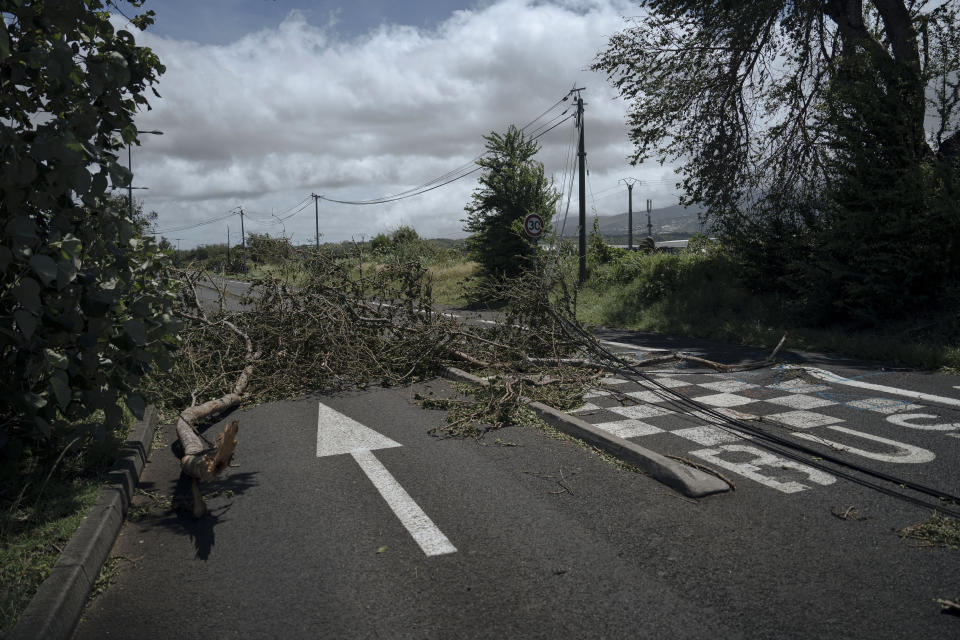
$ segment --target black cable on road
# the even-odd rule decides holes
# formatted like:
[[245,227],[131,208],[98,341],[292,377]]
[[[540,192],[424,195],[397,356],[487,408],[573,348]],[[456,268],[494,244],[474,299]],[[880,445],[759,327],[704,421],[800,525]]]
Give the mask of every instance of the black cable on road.
[[[634,376],[657,388],[658,395],[689,409],[699,411],[723,423],[714,425],[740,435],[746,434],[756,438],[753,442],[773,453],[909,503],[960,518],[960,510],[952,508],[944,503],[954,506],[960,504],[960,497],[934,488],[873,469],[806,446],[735,419],[664,385],[638,368],[636,364],[623,358],[603,347],[595,337],[567,319],[559,318],[571,337],[580,341],[603,362],[616,364],[618,368],[629,372],[625,377]],[[943,502],[936,503],[906,494],[843,470],[846,469],[933,497]],[[811,460],[808,455],[835,464],[839,469],[815,459]]]

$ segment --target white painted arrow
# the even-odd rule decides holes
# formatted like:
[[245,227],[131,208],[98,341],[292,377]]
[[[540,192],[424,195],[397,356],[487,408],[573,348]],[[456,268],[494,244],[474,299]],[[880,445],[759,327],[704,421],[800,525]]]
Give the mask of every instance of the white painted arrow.
[[395,514],[427,556],[433,556],[453,553],[458,551],[375,456],[371,450],[398,447],[402,445],[320,402],[318,413],[317,456],[322,457],[349,453],[357,462]]

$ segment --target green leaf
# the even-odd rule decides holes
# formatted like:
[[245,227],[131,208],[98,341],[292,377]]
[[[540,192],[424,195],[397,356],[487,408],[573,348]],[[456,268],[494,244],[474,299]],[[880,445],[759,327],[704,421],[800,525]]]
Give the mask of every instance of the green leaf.
[[141,321],[134,319],[129,319],[124,324],[124,329],[126,333],[137,345],[142,346],[146,344],[148,340],[146,330],[144,325]]
[[50,424],[46,420],[39,416],[34,416],[34,423],[38,432],[42,438],[48,437],[52,431]]
[[12,289],[12,293],[21,306],[39,316],[41,309],[39,293],[40,293],[40,285],[33,278],[23,278],[19,284]]
[[106,176],[101,172],[93,176],[90,189],[91,195],[98,196],[102,195],[107,191],[108,184]]
[[74,235],[68,232],[60,242],[60,246],[67,256],[72,257],[79,256],[82,248],[82,241]]
[[127,406],[137,419],[142,419],[145,411],[145,401],[143,397],[137,394],[127,396],[125,402]]
[[34,315],[25,309],[20,309],[14,312],[14,317],[18,327],[27,340],[31,339],[35,331],[38,321]]
[[388,545],[383,545],[377,549],[376,553],[379,554],[385,553],[388,549]]
[[50,379],[50,386],[60,408],[65,410],[71,402],[71,391],[69,383],[69,379],[65,371],[56,371]]
[[44,349],[44,354],[48,363],[53,367],[57,369],[64,370],[68,367],[69,360],[68,360],[67,356],[50,348]]
[[116,162],[111,162],[108,167],[111,181],[114,187],[126,187],[130,184],[131,178],[131,174],[127,168]]
[[32,219],[28,216],[23,214],[18,214],[12,216],[6,227],[6,233],[25,244],[33,245],[31,244],[38,239],[36,233],[36,225]]
[[40,278],[44,285],[49,286],[57,277],[57,263],[49,256],[40,254],[36,254],[30,258],[30,264],[33,270]]
[[41,409],[47,405],[47,399],[40,395],[32,392],[25,392],[21,396],[24,402],[30,407],[36,410]]
[[104,414],[105,418],[104,422],[107,429],[114,429],[122,422],[122,410],[114,402],[104,407]]
[[71,258],[69,259],[62,259],[57,262],[57,287],[60,291],[69,284],[74,281],[78,273],[77,261]]

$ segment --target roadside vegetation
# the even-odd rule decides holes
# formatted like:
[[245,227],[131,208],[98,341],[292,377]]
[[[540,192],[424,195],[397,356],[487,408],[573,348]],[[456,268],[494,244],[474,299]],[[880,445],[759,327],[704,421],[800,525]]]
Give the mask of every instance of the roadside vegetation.
[[[613,327],[771,347],[787,332],[786,348],[861,358],[897,366],[960,371],[960,308],[956,292],[945,291],[943,306],[872,325],[860,322],[825,322],[805,312],[803,303],[783,293],[758,290],[751,282],[748,270],[718,242],[701,235],[691,238],[687,250],[666,252],[639,249],[631,252],[611,245],[606,238],[593,234],[588,245],[588,279],[577,293],[576,316],[586,325]],[[378,269],[411,258],[425,267],[430,279],[434,303],[453,308],[486,308],[469,296],[479,279],[480,265],[472,259],[462,241],[422,239],[410,228],[403,227],[367,242],[322,245],[349,265],[356,276],[362,269]],[[247,278],[255,280],[282,272],[280,261],[252,262]],[[569,275],[576,272],[575,248],[567,240],[561,251],[557,270]],[[294,269],[290,283],[302,283],[303,273]],[[203,260],[203,266],[214,271],[219,263]],[[235,278],[245,278],[241,271],[227,274]],[[181,251],[181,260],[187,260],[191,253]]]
[[[148,107],[146,97],[165,69],[151,49],[137,46],[133,33],[153,23],[153,12],[132,16],[128,28],[114,28],[108,11],[119,2],[96,0],[72,4],[0,0],[0,157],[0,362],[0,579],[0,631],[8,630],[51,568],[88,507],[96,500],[101,483],[132,423],[150,400],[141,390],[143,377],[170,365],[170,354],[176,345],[176,322],[170,313],[173,297],[168,254],[143,232],[151,217],[110,190],[127,186],[132,176],[119,158],[139,139],[134,114]],[[139,8],[141,0],[121,3]]]

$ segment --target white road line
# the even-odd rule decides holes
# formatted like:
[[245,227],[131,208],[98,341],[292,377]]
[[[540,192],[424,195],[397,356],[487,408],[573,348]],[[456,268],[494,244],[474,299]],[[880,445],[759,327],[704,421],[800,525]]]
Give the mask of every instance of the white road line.
[[913,391],[846,378],[828,371],[816,368],[794,365],[788,365],[784,368],[793,369],[802,369],[817,378],[828,382],[886,393],[936,403],[960,407],[960,399]]
[[358,451],[351,454],[391,508],[397,517],[427,556],[434,556],[455,553],[457,550],[376,457],[371,451]]

